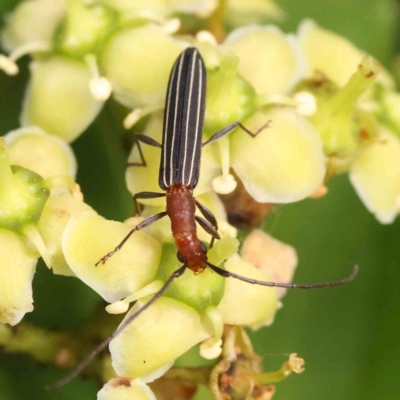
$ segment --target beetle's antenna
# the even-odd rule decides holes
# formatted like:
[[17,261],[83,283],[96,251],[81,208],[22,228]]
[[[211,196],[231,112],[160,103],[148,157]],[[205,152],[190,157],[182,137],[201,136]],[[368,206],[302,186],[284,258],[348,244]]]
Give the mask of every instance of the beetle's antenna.
[[262,281],[250,278],[245,277],[223,269],[212,264],[205,260],[204,261],[210,268],[212,270],[221,276],[227,278],[231,277],[248,283],[253,284],[271,287],[279,287],[289,289],[314,289],[328,287],[337,286],[349,283],[355,278],[358,272],[358,267],[359,266],[355,265],[350,275],[343,279],[335,281],[327,282],[312,284],[301,284],[285,283],[281,283]]
[[186,269],[186,265],[183,265],[171,275],[158,292],[141,308],[124,321],[116,330],[93,350],[68,374],[64,378],[59,381],[48,385],[44,387],[47,389],[53,389],[61,387],[65,385],[78,375],[87,364],[98,354],[116,337],[134,320],[142,313],[154,303],[157,299],[161,297],[173,281],[176,278],[180,277]]

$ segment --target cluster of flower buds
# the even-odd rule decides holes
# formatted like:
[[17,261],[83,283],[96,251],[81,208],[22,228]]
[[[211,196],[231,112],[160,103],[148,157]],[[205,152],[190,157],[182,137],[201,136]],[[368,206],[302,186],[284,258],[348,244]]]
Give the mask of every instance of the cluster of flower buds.
[[[168,78],[173,64],[182,50],[190,46],[197,46],[205,61],[208,75],[204,138],[208,137],[228,124],[239,120],[252,132],[269,122],[268,128],[254,138],[239,130],[204,148],[199,183],[193,194],[216,215],[222,239],[208,252],[211,262],[237,274],[260,280],[290,282],[297,260],[295,250],[257,230],[247,238],[240,253],[236,229],[227,222],[226,213],[218,195],[234,192],[239,178],[249,194],[260,203],[289,203],[325,193],[325,183],[334,175],[348,172],[353,186],[368,209],[383,223],[391,223],[400,211],[400,121],[396,112],[400,98],[389,75],[376,60],[360,51],[345,39],[308,21],[302,23],[296,35],[282,33],[276,26],[254,25],[234,28],[244,23],[261,21],[266,15],[280,16],[281,12],[272,2],[248,1],[230,0],[226,2],[226,24],[233,29],[220,43],[210,31],[201,30],[190,36],[184,24],[194,16],[202,21],[218,12],[218,2],[213,0],[141,1],[119,0],[37,0],[21,2],[7,20],[3,34],[3,46],[10,54],[0,56],[0,68],[10,75],[18,73],[17,58],[31,54],[30,75],[21,114],[21,129],[8,133],[0,143],[0,245],[3,261],[0,273],[0,322],[16,325],[32,308],[32,280],[38,258],[42,258],[55,274],[77,276],[109,303],[107,311],[115,314],[129,311],[125,319],[148,302],[180,265],[168,220],[164,219],[145,230],[136,232],[116,254],[103,265],[95,266],[142,218],[165,209],[165,199],[146,200],[143,216],[129,219],[124,223],[106,220],[85,203],[75,179],[76,161],[68,144],[82,134],[96,117],[109,96],[128,109],[123,125],[129,130],[137,124],[147,136],[161,142],[162,116]],[[111,381],[99,392],[98,399],[155,398],[146,383],[163,375],[178,357],[198,343],[203,358],[214,359],[220,356],[224,324],[257,328],[271,323],[283,292],[222,277],[207,270],[198,276],[187,270],[148,310],[131,323],[110,345],[114,368],[119,378]],[[126,180],[129,192],[157,191],[160,150],[146,145],[143,150],[147,168],[127,167]],[[139,149],[133,146],[128,162],[139,161]],[[200,229],[199,239],[208,242],[209,236]]]

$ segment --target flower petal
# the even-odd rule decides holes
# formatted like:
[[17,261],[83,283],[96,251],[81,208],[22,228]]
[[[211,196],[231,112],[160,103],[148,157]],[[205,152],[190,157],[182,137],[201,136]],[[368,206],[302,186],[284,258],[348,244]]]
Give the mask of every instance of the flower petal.
[[99,113],[104,102],[95,99],[91,93],[89,87],[91,76],[86,65],[73,59],[58,56],[42,61],[33,61],[30,66],[31,78],[25,96],[21,118],[22,126],[37,125],[50,134],[58,136],[68,142],[72,141],[83,132]]
[[358,49],[349,41],[343,37],[333,32],[324,29],[320,27],[312,20],[306,20],[301,23],[298,33],[299,40],[308,62],[308,74],[311,75],[316,71],[320,71],[339,86],[343,86],[358,67],[365,54]]
[[5,138],[9,154],[10,163],[14,165],[20,165],[35,172],[45,178],[58,175],[67,175],[74,179],[77,171],[77,165],[75,156],[70,146],[57,137],[46,134],[43,130],[37,127],[26,127],[9,132],[4,138]]
[[[288,283],[292,282],[293,275],[298,261],[296,251],[293,247],[274,238],[261,230],[257,229],[247,236],[243,243],[241,254],[242,258],[270,276],[274,282]],[[287,289],[283,288],[277,288],[280,299],[286,293]]]
[[120,377],[112,379],[104,385],[102,389],[98,392],[97,399],[98,400],[156,400],[156,398],[149,386],[139,379],[132,378],[126,377]]
[[11,231],[0,229],[0,248],[3,249],[1,258],[0,271],[0,322],[15,325],[21,321],[25,313],[33,311],[32,282],[37,262],[37,256],[32,250],[28,248],[21,237]]
[[161,246],[156,240],[141,231],[136,232],[125,244],[121,250],[115,254],[104,264],[95,265],[102,257],[115,248],[131,229],[128,225],[118,222],[105,220],[92,212],[88,212],[72,218],[65,229],[62,238],[62,249],[68,264],[76,276],[97,292],[108,302],[114,302],[134,293],[139,289],[153,281],[155,276],[161,254]]
[[61,248],[61,239],[64,230],[71,217],[78,216],[85,212],[93,211],[90,206],[70,195],[58,196],[51,195],[46,203],[38,224],[38,229],[45,243],[48,253],[51,258],[51,268],[55,274],[69,276],[75,276],[66,261]]
[[351,182],[363,202],[370,212],[374,214],[378,221],[384,224],[392,223],[400,211],[400,140],[395,136],[386,130],[382,129],[382,132],[377,141],[369,147],[364,150],[356,159],[353,164],[349,174]]
[[105,76],[110,80],[114,91],[115,98],[125,106],[133,108],[164,103],[168,79],[172,66],[179,54],[185,47],[184,43],[169,36],[159,27],[151,23],[142,27],[121,31],[112,36],[103,50],[101,58],[101,64],[105,72]]
[[6,20],[6,24],[2,39],[4,47],[10,52],[21,46],[36,42],[51,42],[53,38],[55,31],[66,11],[66,4],[64,0],[37,0],[35,1],[24,1],[18,4],[18,5]]
[[225,51],[232,51],[240,57],[239,71],[253,86],[258,93],[263,94],[269,94],[284,93],[291,89],[305,74],[306,70],[306,63],[303,53],[294,36],[283,34],[276,26],[263,26],[251,25],[234,30],[227,38],[223,45]]
[[321,140],[318,133],[311,124],[293,110],[287,109],[275,109],[267,113],[258,113],[249,121],[245,124],[250,130],[255,131],[270,120],[270,126],[253,138],[238,129],[231,139],[231,152],[232,166],[251,196],[258,202],[287,203],[300,200],[312,194],[322,183],[325,173],[325,163]]
[[[113,366],[118,375],[141,377],[147,375],[169,363],[198,343],[208,338],[210,335],[202,325],[200,315],[192,308],[178,301],[165,297],[161,297],[148,309],[124,329],[125,330],[110,342],[110,350],[113,361]],[[144,304],[140,300],[124,318],[128,318]]]
[[[226,278],[225,293],[220,303],[217,308],[220,313],[225,324],[240,325],[249,326],[253,328],[257,328],[270,322],[273,318],[277,308],[278,302],[277,303],[278,293],[276,288],[270,288],[263,286],[255,285],[232,278]],[[233,255],[225,264],[225,268],[229,271],[245,277],[265,281],[270,281],[269,276],[259,270],[238,255]]]

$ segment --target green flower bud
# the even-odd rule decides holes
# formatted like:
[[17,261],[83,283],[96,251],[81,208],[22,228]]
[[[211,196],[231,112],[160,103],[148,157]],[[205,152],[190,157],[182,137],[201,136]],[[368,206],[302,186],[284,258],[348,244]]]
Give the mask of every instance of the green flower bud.
[[386,224],[392,223],[400,211],[400,140],[389,131],[381,127],[381,132],[378,138],[373,144],[362,150],[353,163],[349,175],[351,181],[360,198],[368,209],[381,223]]
[[35,172],[45,178],[60,175],[67,175],[74,179],[76,175],[77,167],[76,158],[70,146],[57,137],[49,135],[39,128],[35,127],[28,127],[15,130],[8,133],[4,138],[6,142],[9,154],[10,164],[19,165]]
[[110,8],[101,4],[96,4],[89,6],[82,0],[66,0],[67,10],[67,14],[58,33],[56,40],[56,46],[59,51],[70,56],[81,57],[89,52],[98,52],[102,43],[112,31],[117,28],[118,18],[118,14]]
[[66,11],[66,5],[64,0],[38,0],[34,1],[26,1],[20,2],[6,20],[5,26],[2,37],[2,45],[9,53],[23,46],[36,43],[51,43],[53,39],[56,30]]
[[231,147],[232,166],[244,185],[249,194],[258,202],[287,203],[301,200],[313,193],[321,184],[325,175],[325,163],[321,140],[318,133],[311,124],[293,110],[276,108],[266,113],[259,112],[250,120],[244,123],[251,131],[256,131],[268,121],[272,121],[266,130],[261,132],[254,138],[239,130],[234,133],[230,141]]
[[[174,299],[187,305],[201,313],[205,312],[208,307],[218,305],[224,293],[224,289],[225,283],[223,278],[208,269],[204,270],[201,274],[195,275],[192,271],[187,269],[182,276],[175,280],[163,295]],[[173,244],[164,244],[163,249],[160,266],[157,272],[157,279],[165,282],[182,264],[177,258],[177,247]],[[215,244],[220,246],[220,241]]]
[[98,400],[156,400],[156,398],[149,386],[139,379],[132,378],[126,377],[120,377],[112,379],[104,385],[102,389],[98,392],[97,399]]
[[[158,180],[161,151],[157,148],[143,144],[141,144],[142,151],[147,164],[146,167],[138,167],[132,166],[127,168],[126,175],[126,182],[129,191],[133,194],[143,191],[148,191],[159,192]],[[220,167],[215,154],[213,146],[205,146],[202,151],[202,157],[200,171],[200,178],[197,186],[194,191],[195,195],[198,196],[212,190],[211,181],[219,173]],[[163,118],[161,113],[153,115],[146,127],[143,133],[161,143],[162,135]],[[127,162],[141,162],[138,147],[134,145]],[[141,203],[163,206],[165,209],[165,197],[160,199],[144,200],[140,200]]]
[[10,229],[18,233],[22,232],[28,225],[33,225],[38,222],[44,206],[49,195],[49,191],[44,186],[42,177],[27,169],[19,166],[10,167],[4,139],[0,137],[0,174],[1,178],[0,183],[0,228]]
[[[191,307],[174,299],[163,296],[124,329],[110,344],[110,350],[113,362],[113,367],[118,375],[140,377],[147,382],[155,379],[165,372],[171,366],[173,361],[196,344],[212,336],[203,326],[200,315]],[[143,301],[139,301],[124,318],[126,319],[144,305]]]
[[90,91],[89,84],[91,77],[90,71],[84,63],[64,57],[55,57],[42,61],[33,61],[30,66],[31,78],[25,96],[21,118],[22,126],[36,125],[50,134],[58,136],[68,142],[72,141],[83,132],[98,114],[104,102],[95,99]]
[[366,90],[371,87],[381,69],[380,64],[370,56],[366,56],[362,61],[345,86],[329,99],[320,103],[315,114],[310,117],[311,120],[320,133],[323,141],[325,153],[329,155],[333,154],[343,156],[351,155],[358,148],[359,142],[359,131],[357,121],[354,117],[356,111],[355,107],[357,101]]
[[240,58],[239,71],[244,78],[250,82],[258,94],[269,95],[288,92],[304,75],[306,70],[306,65],[304,56],[294,36],[284,34],[277,28],[273,26],[262,27],[264,26],[251,25],[251,26],[240,28],[230,33],[223,45],[224,51],[232,51]]
[[5,250],[2,251],[0,270],[0,323],[7,323],[11,325],[15,325],[20,322],[25,313],[33,311],[32,282],[37,262],[37,255],[28,247],[20,236],[7,230],[0,229],[0,248]]
[[161,254],[161,246],[157,241],[142,231],[135,232],[125,244],[121,250],[116,253],[104,264],[95,265],[100,259],[115,248],[131,229],[128,225],[118,222],[105,220],[92,212],[87,212],[72,218],[65,229],[62,238],[62,249],[67,263],[76,276],[97,292],[108,302],[114,302],[130,295],[153,281],[155,276]]
[[[220,303],[217,308],[220,313],[225,324],[240,325],[249,326],[255,329],[270,323],[272,321],[278,306],[278,293],[276,288],[270,288],[258,285],[254,285],[231,278],[227,278],[224,295]],[[266,281],[271,281],[270,277],[256,268],[254,266],[237,255],[233,255],[225,264],[226,270],[246,277]]]
[[115,97],[120,102],[128,107],[133,108],[164,103],[168,79],[172,66],[179,54],[186,46],[184,42],[179,41],[167,35],[160,27],[153,24],[148,24],[140,27],[124,30],[116,33],[109,39],[101,54],[101,65],[105,72],[105,76],[111,81]]
[[61,248],[61,240],[64,229],[71,218],[78,216],[86,212],[93,211],[91,207],[76,198],[68,192],[62,195],[54,195],[50,196],[44,208],[37,227],[42,237],[51,261],[51,267],[54,273],[60,275],[71,276],[75,275],[69,267],[66,261]]
[[208,73],[207,80],[207,95],[205,125],[205,129],[208,133],[212,134],[231,123],[235,121],[242,121],[252,115],[257,110],[257,99],[255,91],[249,83],[239,76],[237,70],[239,63],[239,57],[232,55],[225,57],[222,61],[219,68]]

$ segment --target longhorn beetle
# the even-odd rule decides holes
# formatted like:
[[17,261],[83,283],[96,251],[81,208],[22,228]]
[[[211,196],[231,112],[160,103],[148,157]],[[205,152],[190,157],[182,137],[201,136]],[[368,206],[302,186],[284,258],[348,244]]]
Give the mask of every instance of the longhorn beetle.
[[[180,55],[173,66],[169,80],[165,106],[162,145],[146,135],[136,134],[138,141],[161,149],[161,159],[159,171],[159,187],[167,193],[141,192],[134,195],[134,199],[137,206],[137,200],[166,197],[166,210],[149,217],[137,225],[114,249],[99,260],[96,264],[104,263],[121,248],[133,233],[146,227],[166,216],[170,218],[172,231],[178,251],[177,256],[182,265],[170,276],[159,291],[140,309],[123,322],[115,331],[96,348],[69,374],[62,380],[46,387],[51,388],[63,386],[79,373],[87,364],[135,319],[161,296],[175,279],[181,276],[187,268],[198,274],[202,272],[208,267],[222,277],[238,279],[248,283],[272,287],[310,289],[341,285],[352,281],[359,270],[356,265],[349,277],[337,281],[313,284],[296,284],[268,282],[247,278],[223,269],[207,261],[207,247],[198,239],[196,231],[196,222],[212,236],[211,245],[215,239],[220,239],[217,222],[212,212],[193,197],[193,190],[198,183],[201,151],[202,146],[211,144],[239,127],[254,138],[269,125],[267,123],[254,133],[250,131],[239,122],[234,122],[216,133],[206,142],[201,141],[204,121],[206,90],[206,71],[202,57],[195,48],[187,48]],[[195,215],[196,206],[205,218]],[[144,166],[145,162],[139,145],[139,150]]]

